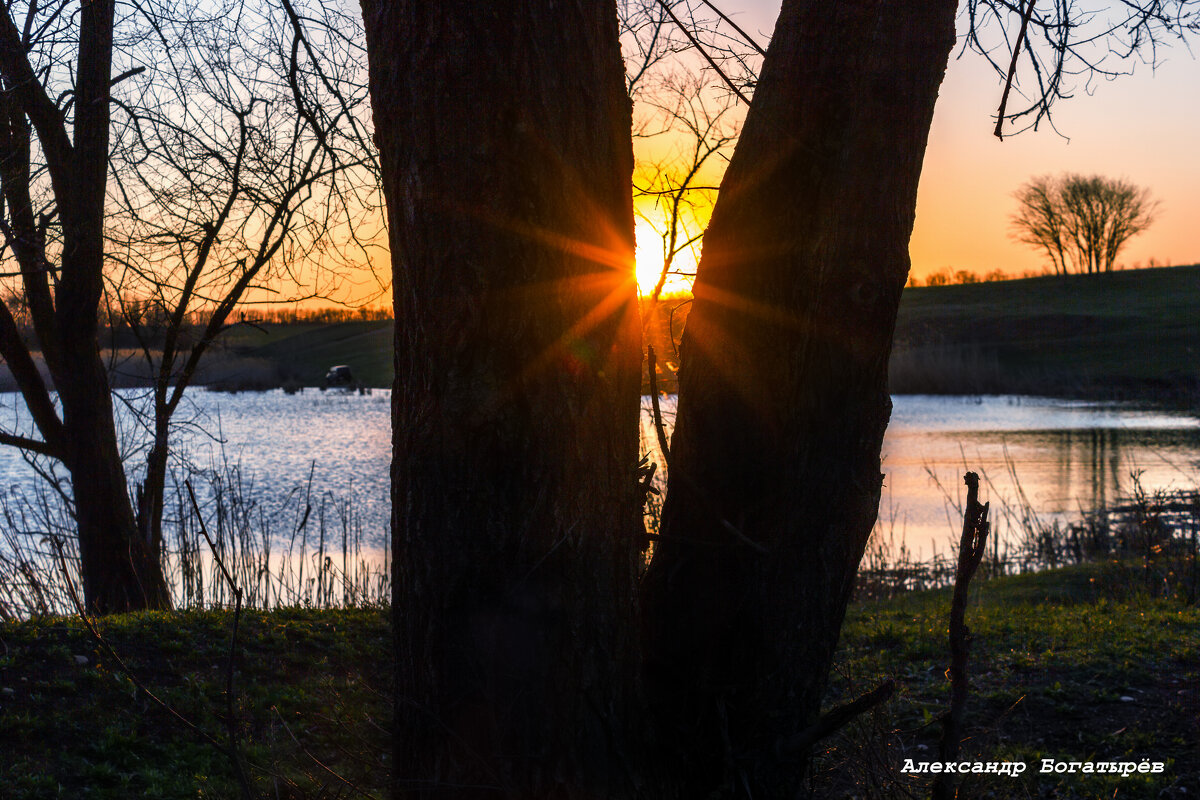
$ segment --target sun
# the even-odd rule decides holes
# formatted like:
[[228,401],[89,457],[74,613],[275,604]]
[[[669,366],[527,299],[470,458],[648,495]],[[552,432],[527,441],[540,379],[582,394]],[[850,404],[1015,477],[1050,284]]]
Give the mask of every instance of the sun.
[[661,236],[647,220],[638,219],[635,226],[636,245],[635,250],[635,275],[640,295],[647,295],[652,291],[660,277],[663,266],[663,244]]
[[[640,295],[646,296],[652,292],[661,276],[664,262],[663,237],[651,222],[639,217],[635,225],[636,246],[635,251],[635,275]],[[676,254],[662,291],[666,295],[690,292],[692,279],[696,268],[696,252],[689,246]]]

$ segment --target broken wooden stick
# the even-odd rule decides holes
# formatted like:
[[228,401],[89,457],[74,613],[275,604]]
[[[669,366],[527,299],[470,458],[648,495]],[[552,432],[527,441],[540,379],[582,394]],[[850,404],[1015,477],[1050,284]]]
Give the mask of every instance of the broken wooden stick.
[[[968,472],[963,476],[968,492],[961,536],[950,612],[949,639],[951,661],[947,674],[951,682],[951,706],[942,719],[942,736],[939,750],[941,761],[948,762],[957,758],[962,732],[964,712],[969,686],[967,667],[971,637],[965,618],[969,584],[983,557],[990,526],[988,519],[989,504],[980,504],[978,500],[979,478],[975,472]],[[955,796],[953,780],[943,773],[933,783],[931,796],[934,800],[947,800]]]

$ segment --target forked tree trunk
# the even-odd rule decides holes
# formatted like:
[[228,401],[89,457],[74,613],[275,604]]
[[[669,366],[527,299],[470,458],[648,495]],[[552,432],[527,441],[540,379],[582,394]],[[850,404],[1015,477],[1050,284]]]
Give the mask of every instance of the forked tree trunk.
[[786,0],[707,233],[683,343],[679,408],[659,546],[644,586],[648,694],[658,715],[662,761],[669,780],[683,779],[678,797],[743,796],[790,799],[803,792],[808,754],[776,747],[815,721],[858,564],[877,513],[881,482],[879,449],[890,412],[886,371],[898,301],[905,282],[918,179],[937,92],[954,39],[955,2],[924,0],[838,2]]
[[565,798],[628,795],[627,721],[636,690],[636,636],[630,625],[641,516],[636,481],[640,336],[633,280],[630,123],[613,2],[364,2],[373,108],[388,208],[394,279],[396,371],[393,400],[393,599],[397,668],[394,772],[399,796]]
[[[4,314],[0,351],[11,364],[45,444],[36,450],[62,460],[71,475],[85,604],[90,612],[105,613],[171,606],[156,548],[138,535],[117,440],[110,387],[98,346],[99,309],[104,287],[104,222],[109,160],[110,91],[114,16],[113,0],[89,0],[77,11],[79,30],[70,130],[62,113],[48,95],[28,59],[28,47],[9,15],[0,18],[0,71],[5,83],[4,114],[8,130],[0,138],[6,206],[17,227],[17,256],[35,330],[58,393],[61,421],[43,382],[32,373],[28,345],[21,341],[10,314]],[[60,260],[51,293],[44,232],[34,231],[30,182],[30,122],[36,131],[53,190],[56,214],[62,226]]]
[[58,178],[53,182],[64,234],[61,279],[57,285],[55,316],[61,359],[51,366],[63,409],[63,424],[67,441],[64,461],[71,475],[79,537],[82,576],[88,609],[99,614],[171,606],[157,550],[139,536],[117,440],[110,385],[98,347],[99,309],[103,293],[105,203],[109,165],[110,117],[110,82],[113,41],[114,7],[110,0],[94,0],[81,10],[75,121],[70,182]]

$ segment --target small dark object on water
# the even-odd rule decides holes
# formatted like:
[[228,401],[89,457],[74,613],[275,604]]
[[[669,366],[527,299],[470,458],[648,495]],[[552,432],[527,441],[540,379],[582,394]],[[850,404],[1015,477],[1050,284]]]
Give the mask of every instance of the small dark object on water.
[[332,366],[325,376],[324,381],[326,386],[331,387],[354,387],[356,383],[349,366],[345,365]]

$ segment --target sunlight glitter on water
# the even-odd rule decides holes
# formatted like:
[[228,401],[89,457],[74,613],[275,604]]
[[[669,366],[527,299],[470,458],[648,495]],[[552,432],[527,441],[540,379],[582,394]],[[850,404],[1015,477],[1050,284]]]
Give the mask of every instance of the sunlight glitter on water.
[[[1114,503],[1131,489],[1130,473],[1141,470],[1143,486],[1184,490],[1200,483],[1200,422],[1189,416],[1127,407],[1026,397],[897,396],[883,449],[884,486],[880,526],[890,529],[921,557],[946,549],[959,524],[949,499],[959,496],[962,471],[970,468],[984,475],[984,499],[993,499],[994,507],[1012,502],[1017,490],[1008,465],[1038,513],[1067,522],[1084,512]],[[191,464],[235,476],[247,500],[287,518],[304,494],[311,491],[310,502],[324,501],[329,510],[348,505],[365,547],[383,548],[389,539],[390,499],[390,390],[375,390],[370,396],[309,390],[291,396],[281,391],[231,394],[193,390],[177,439]],[[40,481],[14,448],[0,448],[0,489],[31,494]],[[642,449],[660,463],[647,397],[643,398]],[[28,418],[15,409],[17,396],[0,397],[9,431],[27,430]],[[135,456],[139,430],[126,411],[122,426]],[[662,398],[667,427],[674,421],[675,397]],[[289,527],[282,521],[272,533],[277,542]],[[124,399],[136,404],[139,395],[130,390]]]

